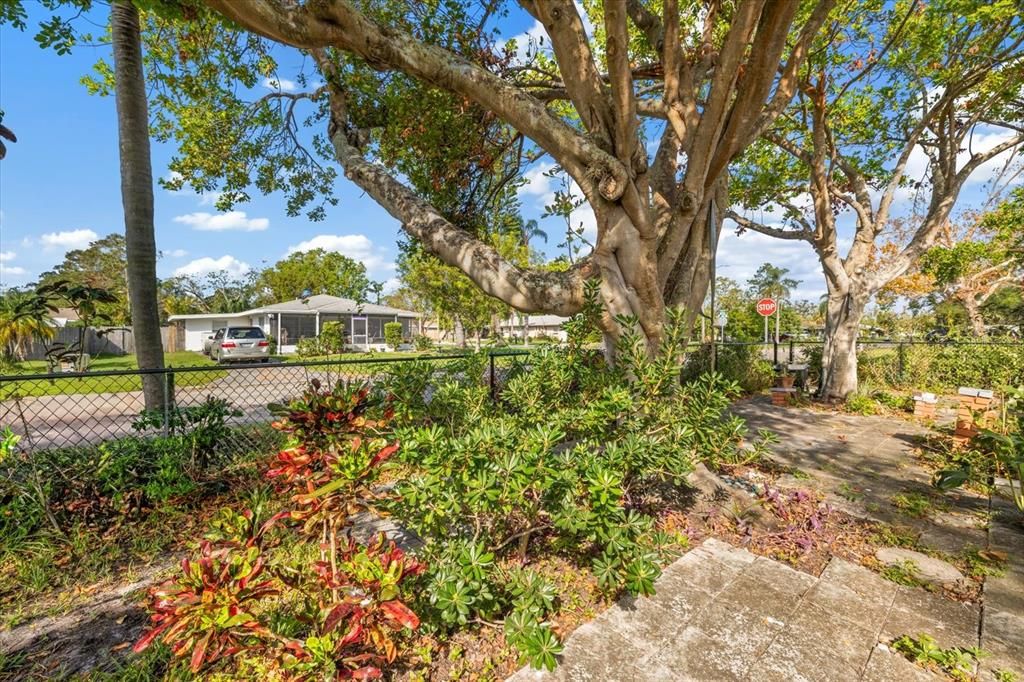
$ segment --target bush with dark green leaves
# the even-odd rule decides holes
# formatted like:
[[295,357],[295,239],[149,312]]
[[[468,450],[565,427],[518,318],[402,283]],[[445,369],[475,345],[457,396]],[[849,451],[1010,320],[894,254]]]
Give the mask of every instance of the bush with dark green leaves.
[[[503,620],[506,636],[535,666],[552,667],[560,647],[545,618],[557,605],[551,586],[529,566],[547,551],[559,552],[591,571],[607,591],[652,594],[668,540],[639,502],[652,487],[679,485],[697,461],[730,462],[750,456],[741,446],[746,431],[741,421],[724,415],[739,387],[717,375],[706,375],[689,384],[680,383],[681,320],[670,326],[660,353],[651,358],[639,334],[625,333],[618,348],[616,368],[609,368],[600,355],[579,350],[544,349],[504,376],[493,404],[480,358],[465,358],[455,372],[440,373],[415,364],[394,370],[387,388],[394,401],[402,459],[413,472],[397,484],[391,512],[425,541],[422,552],[429,567],[424,592],[434,622],[453,627],[477,620]],[[636,321],[621,320],[629,329]]]
[[893,345],[861,344],[858,354],[858,378],[866,386],[945,391],[953,391],[962,386],[994,389],[1024,383],[1024,344],[955,343],[935,344],[906,343]]
[[401,322],[389,322],[384,324],[384,339],[387,346],[393,350],[397,350],[403,341],[403,330]]
[[[715,367],[717,372],[728,381],[735,382],[744,393],[758,393],[774,385],[775,373],[771,362],[762,358],[760,354],[762,346],[757,344],[719,344],[716,349]],[[711,344],[703,344],[696,350],[689,352],[683,374],[684,381],[691,381],[711,371]]]

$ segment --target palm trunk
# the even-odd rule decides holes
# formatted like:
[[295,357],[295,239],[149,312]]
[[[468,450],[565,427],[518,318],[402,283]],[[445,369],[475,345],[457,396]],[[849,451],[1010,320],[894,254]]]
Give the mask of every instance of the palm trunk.
[[[128,292],[138,366],[144,369],[158,369],[164,367],[157,289],[153,195],[146,92],[142,61],[139,13],[131,0],[115,0],[111,4],[112,39],[115,71],[115,89],[118,120],[121,186],[125,226]],[[143,390],[146,409],[157,409],[162,405],[164,397],[162,375],[143,376]]]
[[865,310],[866,297],[849,292],[829,292],[822,362],[822,378],[819,393],[823,399],[844,399],[856,392],[858,387],[856,347],[860,324]]

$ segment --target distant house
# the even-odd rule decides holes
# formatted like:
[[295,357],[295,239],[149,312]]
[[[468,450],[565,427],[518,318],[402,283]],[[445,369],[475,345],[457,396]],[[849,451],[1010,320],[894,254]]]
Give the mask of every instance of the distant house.
[[403,327],[403,338],[410,339],[419,332],[420,314],[387,306],[367,303],[359,303],[353,300],[327,295],[315,295],[307,298],[272,304],[237,313],[227,313],[172,315],[168,319],[183,330],[185,350],[203,351],[204,338],[219,328],[256,326],[275,339],[280,353],[292,353],[301,338],[316,338],[326,322],[342,322],[347,345],[364,350],[387,350],[384,338],[384,325],[389,322],[400,322]]
[[65,327],[72,323],[79,322],[80,319],[77,312],[73,308],[61,307],[55,312],[50,314],[50,319],[54,327]]
[[515,315],[501,322],[501,332],[503,337],[522,337],[524,328],[528,330],[529,338],[549,337],[563,342],[567,340],[567,334],[562,325],[570,318],[553,315]]

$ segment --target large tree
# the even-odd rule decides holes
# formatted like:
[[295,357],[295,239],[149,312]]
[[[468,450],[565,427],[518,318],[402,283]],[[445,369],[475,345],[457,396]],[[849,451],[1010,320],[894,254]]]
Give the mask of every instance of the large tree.
[[1024,226],[1024,188],[990,212],[969,212],[958,219],[949,221],[940,231],[935,245],[922,256],[919,270],[946,300],[954,301],[963,306],[973,334],[980,338],[987,334],[983,308],[998,292],[1008,288],[1024,289],[1024,254],[1019,247]]
[[[177,137],[183,150],[174,166],[196,189],[225,189],[222,206],[244,197],[248,186],[289,191],[293,210],[310,203],[319,210],[335,179],[319,154],[329,152],[348,178],[384,207],[423,249],[466,274],[484,292],[521,311],[572,315],[583,307],[585,279],[599,278],[605,333],[619,334],[616,315],[634,316],[652,349],[661,337],[668,307],[686,307],[694,316],[704,298],[712,249],[708,218],[719,224],[727,202],[727,167],[785,108],[796,89],[800,67],[835,0],[743,0],[725,3],[623,0],[589,4],[592,33],[572,0],[521,0],[520,7],[545,27],[551,51],[534,51],[526,64],[514,58],[513,46],[500,47],[492,31],[500,4],[448,1],[438,3],[252,0],[206,0],[206,5],[252,33],[248,38],[229,33],[215,39],[194,26],[165,55],[166,69],[179,71],[165,100],[171,111],[188,112],[187,121],[166,120],[167,135]],[[424,156],[443,154],[450,163],[482,167],[487,178],[511,156],[511,177],[521,177],[525,165],[545,156],[576,185],[597,219],[594,251],[562,273],[520,266],[502,257],[484,237],[461,225],[451,207],[442,211],[423,189],[424,180],[470,193],[476,185],[472,176],[410,172],[435,165],[388,152],[410,148],[415,140],[443,140],[446,144],[423,145]],[[243,100],[236,79],[252,86],[277,70],[268,47],[251,36],[303,50],[318,73],[295,79],[297,87]],[[314,103],[311,121],[328,135],[307,143],[295,107],[302,102]],[[231,65],[221,73],[207,67],[217,62]],[[281,159],[289,161],[288,173],[279,173]]]
[[85,248],[69,250],[53,269],[43,272],[39,277],[39,285],[48,285],[63,280],[76,284],[107,291],[117,299],[115,303],[101,304],[101,312],[112,324],[125,325],[130,323],[130,312],[128,301],[126,245],[124,235],[113,233],[89,243]]
[[[784,116],[777,118],[762,143],[749,150],[734,180],[734,194],[747,209],[773,204],[785,212],[782,224],[764,224],[740,209],[728,213],[742,231],[750,230],[782,239],[807,241],[816,250],[828,288],[822,391],[823,397],[844,398],[857,389],[856,340],[868,301],[888,283],[905,273],[936,241],[968,179],[986,163],[1024,143],[1024,114],[1021,85],[1024,80],[1024,20],[1016,0],[906,0],[894,3],[860,3],[834,18],[799,75],[799,93]],[[841,251],[840,230],[852,232],[845,255]],[[915,213],[912,220],[893,220],[898,212]]]
[[[111,36],[114,66],[114,88],[117,112],[122,202],[124,211],[127,287],[138,366],[142,369],[161,369],[164,365],[156,266],[157,251],[155,237],[153,183],[150,152],[148,107],[142,55],[139,13],[132,0],[112,0],[110,7]],[[145,375],[143,379],[143,392],[146,409],[155,409],[162,405],[165,397],[161,377],[157,375]]]
[[295,252],[262,272],[257,285],[265,290],[276,302],[320,294],[327,294],[365,302],[370,294],[379,290],[379,285],[369,279],[365,265],[337,252],[320,249],[314,249],[307,251]]
[[189,314],[229,313],[247,311],[262,302],[270,302],[262,295],[258,282],[260,273],[252,270],[238,277],[222,270],[200,276],[188,275],[180,275],[161,281],[161,296],[162,308],[166,315]]

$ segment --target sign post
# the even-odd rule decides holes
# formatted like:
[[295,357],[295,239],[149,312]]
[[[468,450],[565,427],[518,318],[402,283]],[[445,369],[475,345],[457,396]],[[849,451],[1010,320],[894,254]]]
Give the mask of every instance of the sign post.
[[769,339],[768,326],[768,318],[777,313],[778,307],[776,301],[770,298],[762,298],[756,303],[756,312],[764,318],[764,342],[768,343]]

